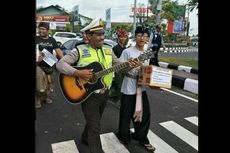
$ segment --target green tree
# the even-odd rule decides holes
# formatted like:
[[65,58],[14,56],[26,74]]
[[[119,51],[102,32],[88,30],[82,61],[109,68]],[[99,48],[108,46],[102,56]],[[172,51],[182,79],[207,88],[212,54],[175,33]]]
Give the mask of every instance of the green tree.
[[166,0],[162,2],[162,7],[161,18],[164,18],[169,20],[173,20],[180,19],[180,17],[184,17],[185,16],[186,6],[184,5],[179,5],[177,1]]
[[[162,1],[161,20],[162,19],[173,20],[180,19],[180,17],[185,15],[186,7],[185,5],[179,5],[177,1],[167,0],[166,0]],[[149,23],[150,22],[155,23],[156,19],[156,14],[157,0],[149,0],[150,6],[151,11],[153,12],[153,16],[148,19],[149,20],[145,22]]]

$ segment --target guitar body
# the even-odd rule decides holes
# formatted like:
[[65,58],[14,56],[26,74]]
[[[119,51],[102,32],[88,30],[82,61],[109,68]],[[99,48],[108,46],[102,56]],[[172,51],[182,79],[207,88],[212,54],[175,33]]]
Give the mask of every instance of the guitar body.
[[[72,104],[79,104],[83,102],[96,90],[101,89],[105,87],[104,83],[102,82],[102,78],[99,78],[95,80],[91,80],[88,82],[77,77],[73,76],[66,75],[64,74],[60,74],[59,77],[59,84],[62,92],[65,98]],[[93,69],[93,73],[95,73],[103,70],[103,66],[99,63],[98,62],[94,62],[84,67],[74,67],[79,70],[84,69]]]

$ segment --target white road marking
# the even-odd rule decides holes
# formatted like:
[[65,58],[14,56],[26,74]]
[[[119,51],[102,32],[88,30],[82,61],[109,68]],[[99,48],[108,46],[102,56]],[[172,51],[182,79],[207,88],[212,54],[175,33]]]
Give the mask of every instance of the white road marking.
[[164,127],[171,132],[184,141],[197,150],[198,150],[198,136],[197,136],[181,126],[173,121],[166,121],[168,122],[163,122],[159,124]]
[[102,134],[100,135],[103,151],[106,153],[130,153],[124,146],[124,145],[120,143],[118,139],[115,135],[115,134],[111,132],[109,133]]
[[[169,145],[163,140],[155,134],[150,130],[149,131],[147,137],[148,137],[150,144],[152,144],[155,148],[156,146],[156,151],[155,149],[154,153],[179,153],[176,150]],[[133,133],[134,131],[133,127],[132,129],[130,129]]]
[[70,140],[68,141],[60,142],[51,144],[53,153],[79,153],[79,152],[75,143],[74,140]]
[[161,88],[161,89],[172,93],[180,96],[186,98],[195,102],[197,102],[199,101],[195,99],[187,96],[173,91],[165,88]]
[[192,116],[194,117],[189,117],[185,118],[185,119],[194,124],[197,126],[198,126],[198,117],[196,116]]

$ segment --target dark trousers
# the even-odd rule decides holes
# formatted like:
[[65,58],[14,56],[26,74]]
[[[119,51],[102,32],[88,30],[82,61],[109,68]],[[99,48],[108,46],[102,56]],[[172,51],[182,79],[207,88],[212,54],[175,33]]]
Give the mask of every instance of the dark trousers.
[[122,94],[121,99],[120,115],[119,122],[119,130],[117,134],[118,138],[125,143],[127,143],[131,141],[130,130],[130,121],[132,120],[134,127],[135,132],[133,133],[132,137],[135,137],[135,140],[137,140],[141,143],[148,144],[149,142],[147,136],[150,124],[150,112],[149,103],[146,91],[143,91],[142,93],[143,111],[142,122],[134,122],[134,118],[133,117],[135,109],[136,101],[136,94],[134,95],[128,95]]
[[120,73],[115,73],[115,77],[111,87],[109,91],[109,98],[112,102],[116,102],[120,100],[121,94],[120,90],[121,88],[122,83],[124,76],[124,74]]
[[103,112],[105,107],[107,103],[108,95],[108,91],[107,91],[103,94],[97,94],[93,93],[86,101],[81,104],[83,113],[86,121],[86,124],[84,130],[82,134],[82,141],[87,142],[89,146],[90,152],[91,153],[103,153],[102,148],[100,137],[100,123]]
[[159,63],[158,57],[158,53],[160,48],[156,47],[152,47],[152,51],[154,52],[154,57],[150,59],[149,65],[152,65],[159,66],[158,61]]

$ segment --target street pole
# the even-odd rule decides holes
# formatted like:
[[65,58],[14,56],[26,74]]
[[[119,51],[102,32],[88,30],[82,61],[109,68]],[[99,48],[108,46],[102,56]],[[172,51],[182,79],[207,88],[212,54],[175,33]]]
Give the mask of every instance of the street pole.
[[161,8],[162,0],[157,0],[157,6],[156,11],[157,9],[156,21],[156,25],[159,25],[160,23],[160,16]]
[[133,28],[133,37],[135,35],[136,23],[136,0],[134,0],[134,15]]
[[[190,24],[189,19],[189,6],[187,9],[188,12],[187,13],[188,17],[187,18],[187,33],[186,33],[188,38],[189,34],[189,28]],[[186,6],[188,6],[187,4]]]

